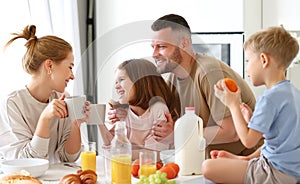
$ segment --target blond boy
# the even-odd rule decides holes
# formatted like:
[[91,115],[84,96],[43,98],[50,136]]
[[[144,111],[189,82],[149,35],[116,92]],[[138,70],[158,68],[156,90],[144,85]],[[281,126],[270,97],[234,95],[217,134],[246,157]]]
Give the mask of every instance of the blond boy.
[[258,32],[252,35],[244,44],[246,64],[247,63],[246,71],[251,83],[255,86],[265,85],[267,89],[257,101],[253,114],[244,104],[240,105],[240,89],[236,92],[230,92],[222,81],[223,91],[215,87],[215,95],[231,110],[235,128],[240,139],[244,145],[248,148],[254,147],[263,136],[265,139],[265,143],[260,149],[253,154],[247,157],[237,156],[225,151],[211,151],[212,159],[206,160],[203,164],[202,168],[204,177],[217,183],[300,183],[300,143],[299,139],[300,125],[300,91],[291,84],[285,77],[285,71],[298,52],[299,46],[296,40],[282,27],[271,27]]

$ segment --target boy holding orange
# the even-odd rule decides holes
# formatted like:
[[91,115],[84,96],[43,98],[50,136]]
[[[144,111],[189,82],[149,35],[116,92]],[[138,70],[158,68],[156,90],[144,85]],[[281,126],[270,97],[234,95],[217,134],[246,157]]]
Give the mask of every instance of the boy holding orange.
[[204,177],[217,183],[300,183],[300,143],[299,139],[300,125],[300,91],[291,84],[285,77],[285,71],[298,52],[299,46],[296,40],[283,27],[272,27],[256,33],[251,36],[244,44],[247,66],[246,71],[250,80],[254,86],[265,85],[267,89],[257,101],[253,114],[244,105],[243,110],[247,113],[243,113],[240,107],[240,87],[235,93],[229,90],[224,81],[220,82],[223,90],[215,86],[215,95],[231,110],[235,128],[240,139],[247,148],[253,147],[264,136],[265,142],[263,146],[253,154],[246,157],[233,155],[225,151],[212,151],[211,155],[213,159],[206,160],[202,166],[202,170]]

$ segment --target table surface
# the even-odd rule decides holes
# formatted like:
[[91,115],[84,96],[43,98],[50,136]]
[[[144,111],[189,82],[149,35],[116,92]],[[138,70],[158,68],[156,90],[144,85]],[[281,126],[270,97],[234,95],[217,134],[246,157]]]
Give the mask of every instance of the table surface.
[[[76,168],[77,164],[73,163],[67,163],[68,165],[67,165],[63,163],[59,164],[56,164],[50,165],[49,169],[47,170],[43,176],[39,177],[43,184],[58,184],[59,180],[65,175],[73,173],[77,173],[75,172],[80,168]],[[208,182],[205,182],[202,175],[198,175],[196,176],[178,176],[178,177],[173,180],[175,180],[177,184],[203,184]],[[98,179],[97,184],[103,184],[108,183],[105,179],[104,172],[100,170],[97,170]],[[139,179],[132,177],[132,183],[136,183]]]
[[[58,164],[50,164],[49,169],[45,172],[46,173],[38,178],[43,184],[58,184],[60,179],[64,176],[68,174],[75,174],[80,168],[80,163],[60,163]],[[197,175],[193,176],[179,176],[172,180],[175,180],[177,184],[207,184],[212,183],[204,179],[202,175]],[[109,182],[106,182],[104,172],[102,166],[104,164],[97,164],[97,171],[98,179],[97,184],[105,184]],[[132,180],[132,184],[137,183],[138,179],[133,177]],[[0,173],[0,177],[4,175],[3,172],[1,175]],[[97,163],[99,163],[98,160]]]

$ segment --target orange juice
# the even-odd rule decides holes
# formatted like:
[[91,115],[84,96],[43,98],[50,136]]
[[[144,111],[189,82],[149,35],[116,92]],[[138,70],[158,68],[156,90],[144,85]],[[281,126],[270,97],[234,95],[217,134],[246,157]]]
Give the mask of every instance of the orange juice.
[[124,156],[120,156],[112,157],[111,160],[111,183],[114,184],[131,184],[131,157],[126,155]]
[[90,151],[86,151],[88,152],[82,152],[81,155],[81,164],[83,172],[85,170],[92,170],[96,172],[96,152]]
[[156,165],[143,165],[141,166],[140,167],[140,175],[143,175],[147,177],[152,174],[155,174],[156,172]]

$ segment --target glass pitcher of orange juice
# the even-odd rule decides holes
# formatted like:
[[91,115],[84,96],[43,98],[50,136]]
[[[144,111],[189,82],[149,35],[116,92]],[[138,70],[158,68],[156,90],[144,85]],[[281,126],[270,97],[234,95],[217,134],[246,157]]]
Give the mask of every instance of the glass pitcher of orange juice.
[[87,146],[85,148],[84,146],[84,151],[81,152],[81,162],[82,170],[92,170],[96,172],[96,142],[89,142]]
[[130,184],[131,182],[131,157],[127,155],[118,155],[120,156],[115,156],[111,158],[111,170],[112,184]]
[[126,124],[123,120],[122,122],[117,122],[115,128],[115,134],[113,139],[111,142],[111,146],[110,150],[111,156],[111,183],[114,184],[131,184],[131,174],[132,152],[132,147],[130,142],[127,137],[126,132]]

